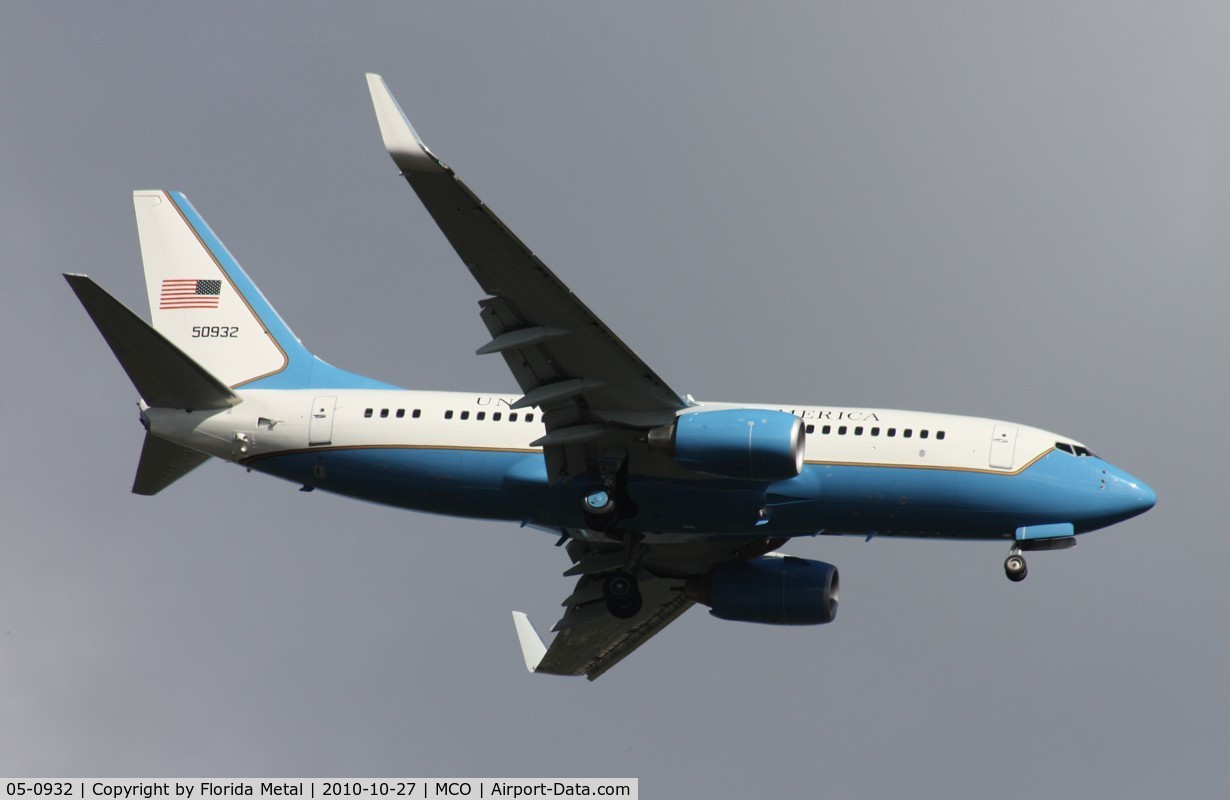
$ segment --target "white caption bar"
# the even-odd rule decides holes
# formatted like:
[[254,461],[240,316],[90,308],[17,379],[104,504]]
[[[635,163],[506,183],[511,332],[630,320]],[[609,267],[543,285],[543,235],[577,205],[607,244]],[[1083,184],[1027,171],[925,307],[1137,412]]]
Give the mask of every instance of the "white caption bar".
[[355,779],[345,780],[311,779],[89,780],[36,780],[0,779],[3,798],[67,800],[151,800],[155,798],[178,798],[182,800],[215,800],[219,798],[326,798],[344,800],[351,798],[479,798],[566,798],[579,797],[639,799],[639,779],[547,778],[537,779],[419,778],[415,779]]

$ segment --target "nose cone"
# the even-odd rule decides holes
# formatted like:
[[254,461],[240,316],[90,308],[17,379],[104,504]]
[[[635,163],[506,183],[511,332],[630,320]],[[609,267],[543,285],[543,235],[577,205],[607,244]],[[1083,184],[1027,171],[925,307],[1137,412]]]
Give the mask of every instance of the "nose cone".
[[1141,514],[1149,510],[1156,504],[1157,498],[1155,492],[1145,483],[1112,465],[1106,464],[1104,472],[1103,485],[1106,496],[1106,500],[1113,510],[1113,515],[1119,519],[1124,520]]

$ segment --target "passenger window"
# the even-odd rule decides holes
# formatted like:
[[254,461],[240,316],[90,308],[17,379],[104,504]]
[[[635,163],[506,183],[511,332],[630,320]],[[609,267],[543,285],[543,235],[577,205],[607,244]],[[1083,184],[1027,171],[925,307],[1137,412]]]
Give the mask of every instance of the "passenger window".
[[516,422],[518,419],[518,412],[511,412],[509,415],[509,422]]
[[924,429],[920,431],[920,438],[924,439],[928,438],[929,434],[929,430]]
[[830,425],[824,425],[822,429],[822,434],[826,435],[831,434],[832,429]]
[[815,430],[815,428],[813,424],[808,424],[805,429],[807,434],[813,434]]
[[845,426],[839,426],[837,431],[839,436],[840,435],[845,435],[847,432],[847,427]]
[[470,412],[468,411],[462,411],[460,414],[460,419],[463,420],[468,420]]
[[451,410],[447,410],[444,414],[444,418],[446,419],[450,419],[450,421],[453,417],[454,412]]
[[943,431],[938,431],[936,435],[936,439],[939,440],[943,440],[945,437],[945,432]]
[[485,419],[485,412],[477,412],[476,417],[477,421],[481,421]]
[[891,428],[887,429],[887,436],[890,437],[895,437],[896,435],[896,429],[894,428]]
[[412,418],[417,419],[421,417],[421,409],[414,409],[412,413]]
[[373,415],[373,409],[371,408],[367,408],[364,413],[364,417],[367,418],[371,418]]
[[902,434],[904,438],[911,438],[912,436],[912,429],[904,429]]
[[532,413],[527,413],[525,416],[525,421],[528,422],[533,422],[534,418],[534,414]]
[[492,416],[492,420],[495,421],[500,421],[501,419],[501,412],[493,412]]
[[854,428],[854,435],[859,436],[863,434],[863,426],[859,426]]
[[405,409],[397,409],[395,416],[399,419],[404,418],[405,414]]
[[880,428],[876,427],[872,427],[870,433],[871,436],[876,437],[880,436]]
[[389,416],[389,409],[386,408],[381,410],[380,415],[381,419],[386,418]]

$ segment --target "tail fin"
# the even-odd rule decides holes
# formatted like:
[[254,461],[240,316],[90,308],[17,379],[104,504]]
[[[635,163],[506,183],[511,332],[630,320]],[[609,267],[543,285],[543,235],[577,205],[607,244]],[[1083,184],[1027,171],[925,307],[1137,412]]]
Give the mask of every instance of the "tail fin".
[[227,386],[253,388],[389,388],[388,385],[338,369],[310,354],[182,193],[162,191],[136,191],[133,196],[153,327]]

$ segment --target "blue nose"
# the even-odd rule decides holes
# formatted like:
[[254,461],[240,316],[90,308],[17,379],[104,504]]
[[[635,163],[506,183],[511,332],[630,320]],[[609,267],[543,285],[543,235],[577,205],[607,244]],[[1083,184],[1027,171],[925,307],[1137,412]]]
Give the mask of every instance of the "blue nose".
[[1104,487],[1107,502],[1113,509],[1112,513],[1120,519],[1127,519],[1141,514],[1149,510],[1156,504],[1157,498],[1156,493],[1144,482],[1117,468],[1107,464],[1105,468]]

